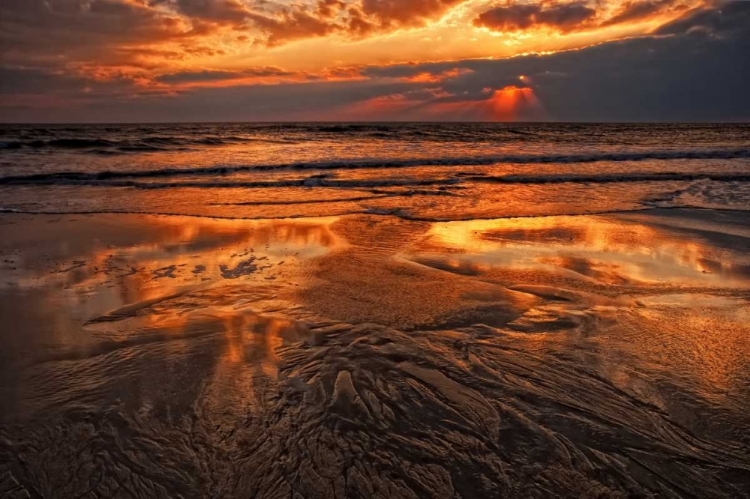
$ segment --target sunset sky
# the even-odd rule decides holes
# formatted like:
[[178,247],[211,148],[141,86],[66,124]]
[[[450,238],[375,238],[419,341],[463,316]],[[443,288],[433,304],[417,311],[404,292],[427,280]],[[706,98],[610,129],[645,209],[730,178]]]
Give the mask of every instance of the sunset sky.
[[0,0],[0,120],[7,122],[57,122],[362,120],[725,121],[750,120],[750,2],[701,0],[529,0]]

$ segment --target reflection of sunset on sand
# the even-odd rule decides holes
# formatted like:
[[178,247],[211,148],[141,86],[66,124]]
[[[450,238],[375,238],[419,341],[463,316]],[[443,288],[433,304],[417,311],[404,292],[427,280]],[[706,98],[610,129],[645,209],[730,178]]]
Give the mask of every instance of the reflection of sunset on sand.
[[563,269],[610,284],[626,284],[632,280],[647,283],[682,284],[699,283],[703,285],[736,286],[747,282],[750,277],[750,261],[746,258],[727,258],[727,252],[693,236],[669,232],[623,218],[615,220],[609,217],[543,217],[434,224],[428,235],[428,246],[430,241],[458,252],[448,260],[452,266],[507,267],[546,270]]
[[181,335],[187,324],[196,319],[190,307],[171,307],[174,299],[196,293],[212,293],[211,289],[225,281],[239,277],[263,284],[275,283],[280,275],[293,274],[300,261],[322,255],[344,243],[329,228],[335,219],[259,222],[158,217],[131,218],[123,225],[119,218],[103,217],[92,221],[57,220],[58,229],[67,234],[80,234],[51,249],[52,260],[44,261],[39,269],[34,240],[30,240],[13,273],[17,279],[0,283],[0,290],[27,292],[39,307],[70,310],[73,322],[64,315],[54,314],[53,334],[64,348],[85,352],[92,347],[92,338],[80,335],[78,319],[88,323],[93,330],[101,329],[118,341],[125,338],[133,325],[129,319],[137,318],[137,329],[154,328],[162,334]]
[[[255,490],[265,496],[295,484],[316,496],[343,484],[346,473],[371,473],[363,460],[349,466],[326,455],[358,456],[357,445],[372,446],[369,457],[399,497],[414,492],[445,489],[399,482],[417,472],[403,452],[414,452],[436,464],[420,472],[439,478],[459,461],[480,469],[499,486],[483,485],[483,495],[535,483],[521,464],[534,455],[535,477],[544,476],[554,490],[571,490],[581,480],[599,483],[593,470],[649,463],[643,484],[634,484],[627,475],[612,475],[610,486],[649,490],[648,482],[678,472],[682,479],[722,496],[734,486],[699,470],[743,467],[750,425],[742,401],[749,397],[747,276],[746,227],[728,212],[715,222],[707,212],[699,232],[680,212],[642,214],[521,218],[457,222],[419,222],[374,215],[292,220],[239,220],[129,215],[2,217],[0,250],[7,280],[0,284],[0,313],[15,316],[13,334],[4,333],[3,420],[27,426],[30,439],[49,449],[67,448],[73,437],[42,415],[54,411],[81,432],[75,411],[105,412],[91,423],[107,448],[118,449],[125,441],[139,449],[136,457],[118,457],[100,464],[101,472],[118,480],[141,480],[145,469],[164,469],[149,456],[163,455],[191,472],[189,489],[232,496]],[[669,481],[660,483],[659,490],[683,490]],[[283,464],[288,459],[298,478],[289,478]],[[333,485],[308,477],[330,475]],[[45,236],[39,229],[47,224],[55,227]],[[19,222],[31,230],[13,231]],[[42,316],[46,329],[35,327]]]

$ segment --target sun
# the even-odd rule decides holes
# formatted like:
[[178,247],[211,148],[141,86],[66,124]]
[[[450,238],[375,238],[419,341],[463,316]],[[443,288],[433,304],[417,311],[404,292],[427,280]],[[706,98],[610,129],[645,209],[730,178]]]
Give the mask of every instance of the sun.
[[531,118],[540,114],[542,110],[542,106],[533,89],[529,87],[520,87],[512,85],[495,91],[492,96],[488,101],[488,111],[493,120],[502,121],[512,121]]

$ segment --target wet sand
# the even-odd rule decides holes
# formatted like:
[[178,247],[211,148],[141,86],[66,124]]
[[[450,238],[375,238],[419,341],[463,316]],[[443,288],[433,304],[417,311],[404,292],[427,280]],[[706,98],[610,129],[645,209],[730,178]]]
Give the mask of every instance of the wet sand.
[[651,210],[625,214],[518,218],[430,223],[376,215],[277,220],[224,220],[194,217],[131,215],[1,215],[0,220],[0,493],[4,497],[623,497],[750,497],[750,228],[744,212],[697,210]]

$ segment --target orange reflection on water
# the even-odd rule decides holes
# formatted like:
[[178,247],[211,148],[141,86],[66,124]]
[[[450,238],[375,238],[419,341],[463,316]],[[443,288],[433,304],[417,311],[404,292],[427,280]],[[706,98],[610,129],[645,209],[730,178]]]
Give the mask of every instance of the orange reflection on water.
[[[277,350],[282,346],[303,343],[312,343],[315,339],[305,323],[273,315],[265,315],[249,309],[238,309],[232,306],[212,307],[196,315],[205,317],[205,320],[215,321],[221,324],[223,329],[223,346],[216,358],[205,392],[207,405],[219,412],[236,410],[249,411],[262,402],[269,381],[277,379],[279,367],[281,363]],[[254,306],[262,305],[257,302]]]
[[[92,315],[98,311],[113,310],[170,297],[201,287],[209,287],[216,283],[249,280],[261,282],[277,278],[282,271],[293,267],[296,262],[323,255],[335,246],[343,243],[329,228],[335,219],[309,221],[256,221],[150,217],[144,221],[157,229],[153,233],[156,238],[144,243],[96,250],[90,257],[87,269],[112,269],[108,272],[94,272],[73,287],[78,290],[95,288],[97,292],[78,294],[78,306],[89,306]],[[181,310],[157,305],[160,314],[144,315],[144,325],[155,326],[166,323],[174,331],[189,320]]]
[[[241,409],[255,405],[268,381],[276,378],[280,361],[276,350],[285,345],[314,340],[305,323],[294,319],[296,309],[287,299],[296,287],[306,281],[302,262],[346,246],[346,242],[330,228],[336,218],[295,220],[217,220],[194,218],[126,216],[99,216],[87,219],[69,217],[55,220],[66,229],[50,234],[42,246],[54,256],[50,264],[33,254],[38,242],[17,241],[22,265],[15,290],[0,289],[0,296],[8,308],[23,310],[22,316],[15,324],[18,340],[7,348],[20,363],[39,360],[83,360],[105,367],[83,376],[88,385],[114,383],[123,373],[112,373],[120,360],[131,370],[131,380],[118,396],[141,411],[157,410],[153,401],[162,399],[164,389],[176,393],[174,402],[192,388],[182,385],[197,377],[205,381],[205,403],[218,408]],[[46,393],[59,392],[70,396],[76,385],[66,378],[39,388]],[[48,221],[40,217],[29,222],[32,230],[44,228]],[[149,358],[149,370],[141,371],[139,361]]]
[[749,265],[746,258],[721,249],[698,237],[629,221],[594,216],[588,217],[551,217],[439,223],[433,225],[428,235],[430,243],[447,248],[453,254],[448,260],[455,268],[470,265],[478,271],[496,267],[563,269],[610,284],[626,283],[631,280],[646,282],[697,282],[723,286],[747,281]]
[[[554,331],[544,320],[546,315],[563,317],[572,313],[583,318],[585,335],[519,335],[525,346],[552,347],[572,343],[597,355],[587,359],[624,390],[633,392],[659,406],[670,403],[671,392],[659,390],[654,379],[681,377],[681,382],[706,400],[723,404],[737,404],[737,395],[745,385],[749,337],[747,300],[733,295],[746,292],[750,278],[750,256],[742,248],[743,243],[731,241],[722,230],[738,233],[746,229],[699,222],[699,233],[665,217],[639,218],[633,215],[529,218],[441,223],[433,224],[413,261],[491,282],[495,270],[518,291],[535,293],[543,299],[563,297],[532,309],[521,318],[542,324],[542,331]],[[600,294],[602,284],[613,286],[607,295]],[[577,279],[577,283],[561,281],[560,277]],[[660,225],[650,225],[638,220],[652,220]]]
[[[117,215],[83,219],[64,218],[56,221],[60,229],[49,233],[49,240],[40,245],[36,240],[25,242],[23,233],[19,237],[19,267],[13,281],[3,282],[1,286],[14,286],[5,298],[9,305],[28,309],[29,322],[37,313],[31,307],[40,307],[48,317],[43,341],[58,348],[86,353],[100,338],[109,341],[130,340],[133,334],[190,335],[195,324],[215,329],[222,319],[195,315],[196,308],[207,312],[207,305],[219,305],[249,300],[248,294],[234,295],[216,290],[228,288],[226,284],[248,285],[250,289],[267,289],[300,282],[299,263],[345,246],[345,241],[330,229],[336,218],[288,220],[218,220],[184,217],[134,216]],[[39,218],[30,223],[29,230],[41,233],[49,225],[46,220]],[[19,320],[18,330],[35,327]],[[44,248],[46,259],[36,253],[39,247]]]
[[[240,311],[230,308],[212,308],[211,312],[223,323],[228,346],[223,356],[224,360],[230,363],[263,361],[268,366],[276,366],[279,361],[275,349],[286,343],[294,343],[307,340],[311,337],[307,327],[303,323],[280,317],[261,315],[251,311]],[[268,373],[274,374],[275,370]]]

